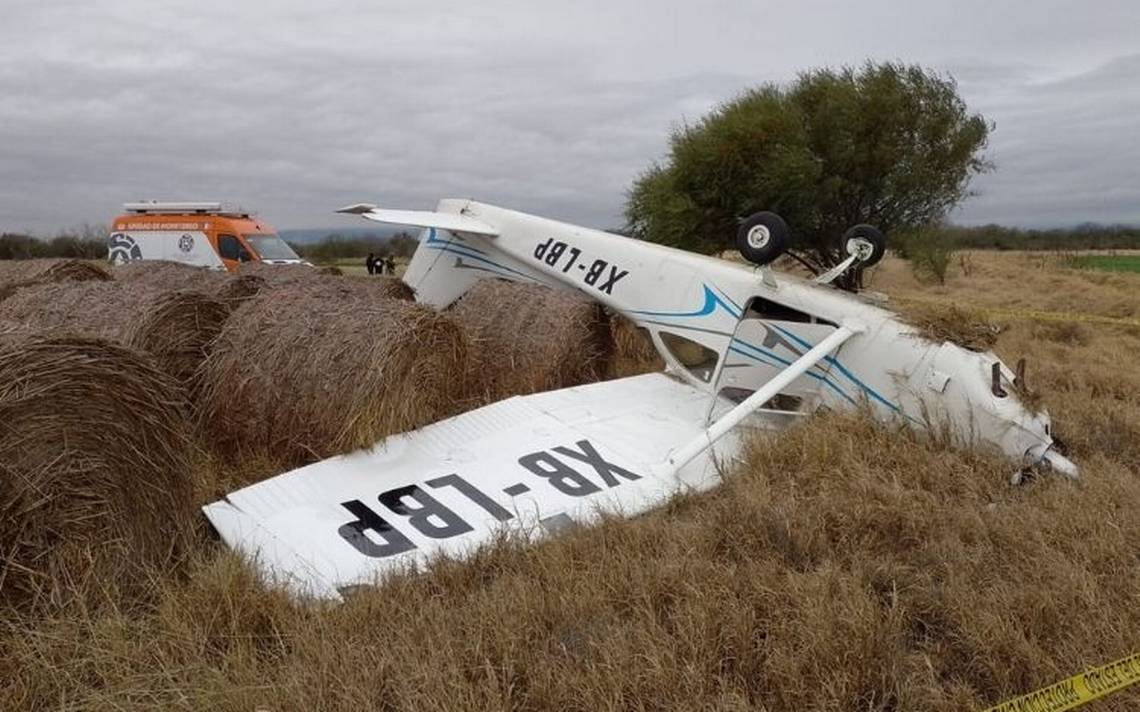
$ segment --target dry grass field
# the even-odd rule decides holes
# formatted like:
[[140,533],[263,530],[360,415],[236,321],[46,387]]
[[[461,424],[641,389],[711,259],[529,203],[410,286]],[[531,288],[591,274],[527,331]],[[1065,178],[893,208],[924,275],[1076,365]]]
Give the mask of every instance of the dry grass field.
[[[1140,323],[1140,274],[1082,271],[1046,256],[1009,253],[967,253],[943,287],[917,282],[905,262],[888,258],[869,281],[912,315],[957,309],[953,318],[992,322],[996,351],[1008,362],[1027,357],[1029,378],[1084,478],[1075,483],[1045,474],[1011,487],[1011,463],[847,415],[818,416],[790,433],[753,442],[745,462],[710,494],[681,497],[659,512],[574,531],[532,548],[505,539],[466,563],[440,561],[427,572],[398,577],[339,606],[302,605],[260,585],[241,561],[218,544],[194,513],[170,517],[169,534],[194,538],[183,555],[128,575],[147,584],[130,595],[85,596],[51,606],[7,607],[0,633],[0,706],[9,709],[121,710],[152,709],[286,710],[365,709],[589,710],[670,709],[883,711],[980,709],[1140,649]],[[194,502],[207,502],[233,483],[264,475],[265,462],[229,462],[195,452],[192,479]],[[1139,689],[1088,706],[1100,712],[1140,709]]]

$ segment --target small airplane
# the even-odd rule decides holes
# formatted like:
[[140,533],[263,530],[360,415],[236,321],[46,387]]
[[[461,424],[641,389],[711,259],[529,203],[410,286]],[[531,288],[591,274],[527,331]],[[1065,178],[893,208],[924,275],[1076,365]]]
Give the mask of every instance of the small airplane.
[[704,491],[719,483],[725,465],[740,455],[748,428],[781,430],[816,410],[867,408],[876,418],[921,429],[948,428],[958,439],[999,449],[1022,466],[1041,465],[1075,479],[1079,469],[1055,448],[1049,416],[1026,407],[1016,395],[1025,373],[1009,369],[993,354],[929,340],[866,296],[838,289],[830,283],[847,270],[874,265],[885,251],[885,237],[871,226],[856,226],[844,236],[845,261],[813,280],[777,273],[769,266],[789,244],[788,226],[774,212],[757,213],[742,222],[735,242],[748,264],[713,258],[469,200],[443,199],[434,211],[400,211],[360,203],[339,210],[378,222],[424,228],[404,278],[420,301],[444,309],[482,279],[505,279],[580,291],[643,327],[666,364],[666,371],[503,400],[417,430],[389,437],[372,448],[315,463],[233,492],[203,510],[226,544],[249,556],[266,576],[303,597],[335,599],[386,574],[419,568],[438,555],[463,557],[507,529],[534,539],[611,515],[632,516],[658,506],[680,491]]

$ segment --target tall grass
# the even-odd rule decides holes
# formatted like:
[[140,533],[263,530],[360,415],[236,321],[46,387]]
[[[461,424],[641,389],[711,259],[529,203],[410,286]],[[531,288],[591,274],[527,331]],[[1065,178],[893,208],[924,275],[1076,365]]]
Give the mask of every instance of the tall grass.
[[[1009,461],[932,442],[852,416],[819,416],[795,431],[754,441],[746,459],[716,491],[678,497],[665,508],[633,520],[609,520],[530,548],[505,539],[466,563],[440,561],[424,574],[396,577],[380,589],[360,591],[341,606],[302,605],[260,585],[242,562],[203,535],[197,552],[182,573],[155,579],[153,602],[139,612],[34,619],[8,615],[0,642],[0,697],[11,709],[555,709],[976,710],[1140,648],[1140,372],[1130,366],[1140,344],[1140,330],[1120,326],[1010,319],[993,346],[1007,360],[1028,356],[1030,385],[1039,392],[1084,479],[1076,483],[1045,475],[1013,488]],[[1004,255],[941,287],[923,288],[897,259],[887,259],[876,278],[877,289],[976,308],[1025,303],[1048,309],[1063,302],[1058,292],[1080,290],[1082,310],[1111,315],[1140,287],[1140,277],[1049,268],[1028,271],[1018,255]],[[1132,690],[1098,703],[1101,711],[1140,708],[1140,694]]]

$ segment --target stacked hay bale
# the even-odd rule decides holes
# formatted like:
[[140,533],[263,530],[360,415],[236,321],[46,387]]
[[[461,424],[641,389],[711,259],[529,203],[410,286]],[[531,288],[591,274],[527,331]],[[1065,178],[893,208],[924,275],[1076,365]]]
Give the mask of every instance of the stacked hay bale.
[[23,260],[0,261],[0,301],[9,297],[22,287],[38,284],[66,282],[101,281],[109,281],[112,277],[103,267],[92,262],[73,259],[33,259]]
[[18,610],[60,604],[79,599],[86,605],[144,591],[149,573],[172,564],[183,551],[193,513],[190,472],[190,427],[179,387],[139,352],[96,339],[27,337],[0,335],[0,600]]
[[164,260],[138,260],[115,266],[110,271],[116,281],[137,284],[160,286],[173,290],[190,289],[209,291],[220,288],[226,279],[228,272]]
[[255,294],[266,284],[264,279],[252,274],[233,275],[223,271],[166,261],[134,261],[114,268],[111,273],[116,281],[149,288],[173,291],[194,290],[204,292],[228,302],[238,302]]
[[83,282],[39,284],[20,287],[12,296],[0,303],[0,319],[18,323],[32,330],[122,341],[131,318],[149,297],[156,295],[154,290],[141,287],[129,287],[113,282]]
[[341,279],[299,282],[286,289],[268,289],[239,307],[226,323],[203,367],[205,388],[200,399],[200,427],[216,453],[229,460],[267,457],[283,465],[294,465],[373,444],[386,435],[416,428],[455,413],[461,402],[467,348],[461,331],[445,316],[429,308],[401,300],[380,297],[364,280]]
[[[342,274],[338,267],[313,267],[305,265],[278,265],[253,262],[241,265],[237,274],[165,261],[137,261],[113,268],[112,273],[117,281],[169,290],[200,290],[227,300],[239,300],[252,296],[264,288],[290,288],[297,285],[338,280]],[[413,299],[412,289],[399,280],[388,277],[376,277],[367,282],[379,295],[402,299]]]
[[[315,267],[304,265],[276,265],[257,262],[240,265],[238,276],[257,277],[264,281],[268,287],[275,289],[289,288],[316,283],[339,282],[343,280],[342,271],[335,267]],[[376,276],[354,280],[367,285],[378,295],[398,299],[410,300],[414,298],[414,291],[402,281],[393,277],[381,277]]]
[[316,267],[305,264],[271,264],[257,261],[240,264],[237,273],[257,276],[269,281],[280,282],[293,282],[307,280],[314,276],[342,276],[343,272],[339,268],[333,267]]
[[196,291],[167,291],[164,286],[139,282],[92,282],[45,284],[22,287],[12,296],[0,303],[0,321],[24,332],[60,336],[75,336],[104,339],[139,348],[153,355],[159,367],[177,380],[192,393],[197,390],[196,367],[205,357],[211,343],[220,331],[232,308],[231,302]]
[[415,291],[399,278],[384,276],[375,276],[357,280],[362,282],[376,295],[390,298],[410,301],[415,299]]
[[231,302],[194,291],[175,291],[156,297],[129,325],[125,335],[125,343],[152,354],[160,369],[171,376],[184,387],[191,401],[195,402],[200,387],[199,370],[232,310]]
[[612,315],[610,323],[614,349],[614,353],[609,372],[610,377],[618,378],[665,370],[665,363],[654,347],[648,333],[643,329],[638,328],[633,321],[620,315]]
[[473,396],[482,404],[507,397],[567,387],[600,380],[605,377],[613,348],[608,315],[601,305],[577,293],[538,285],[487,279],[476,284],[451,309],[451,314],[464,330],[472,351],[466,376]]

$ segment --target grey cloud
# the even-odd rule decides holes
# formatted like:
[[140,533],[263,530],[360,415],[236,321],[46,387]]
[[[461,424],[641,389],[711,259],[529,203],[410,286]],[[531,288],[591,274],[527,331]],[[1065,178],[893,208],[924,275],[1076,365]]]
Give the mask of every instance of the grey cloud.
[[955,218],[966,223],[1000,222],[1036,226],[1071,224],[1087,220],[1103,222],[1140,222],[1140,144],[1137,140],[1140,112],[1140,97],[1135,78],[1140,75],[1140,54],[1116,59],[1090,71],[1057,79],[995,88],[974,104],[996,121],[992,154],[998,169],[975,182],[980,195],[965,205]]
[[977,183],[981,194],[956,216],[965,222],[1073,222],[1086,219],[1140,219],[1135,192],[1136,59],[1123,50],[1131,41],[1121,24],[1139,16],[1130,3],[1103,2],[1104,12],[1077,12],[1051,0],[1019,14],[1021,4],[995,0],[900,12],[896,3],[874,0],[855,6],[827,2],[626,4],[613,2],[531,3],[497,0],[476,4],[247,2],[115,2],[109,9],[69,2],[45,4],[15,0],[0,38],[0,229],[31,228],[45,232],[85,220],[105,221],[122,201],[147,197],[215,197],[243,201],[280,227],[337,224],[331,208],[361,199],[423,209],[442,196],[469,196],[603,227],[618,225],[625,191],[636,175],[664,153],[670,126],[693,119],[752,83],[792,78],[802,68],[874,57],[918,61],[954,72],[969,103],[998,123],[991,150],[1000,170]]

